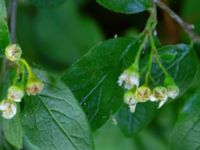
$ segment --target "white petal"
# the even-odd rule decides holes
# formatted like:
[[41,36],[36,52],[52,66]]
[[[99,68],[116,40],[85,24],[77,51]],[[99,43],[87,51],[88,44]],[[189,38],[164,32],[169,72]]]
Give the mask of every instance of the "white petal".
[[162,107],[166,102],[168,100],[164,100],[160,102],[158,108],[158,109]]
[[129,90],[133,88],[134,86],[135,85],[127,84],[125,82],[124,87],[124,88]]
[[117,84],[118,82],[119,86],[123,86],[122,85],[124,81],[127,77],[127,75],[123,73],[124,74],[121,74],[119,78]]
[[9,105],[9,103],[1,103],[0,106],[0,110],[3,111],[7,109],[8,109]]
[[131,83],[134,85],[139,86],[139,79],[135,76],[131,76],[130,79]]
[[136,108],[136,104],[132,105],[129,105],[130,112],[133,113],[135,112]]
[[11,103],[11,108],[14,115],[16,115],[17,111],[17,109],[16,105],[12,104]]
[[6,119],[10,119],[14,117],[16,115],[17,111],[16,105],[12,104],[8,104],[11,105],[6,109],[8,110],[4,110],[2,116]]
[[17,102],[19,102],[23,101],[19,98],[20,99],[16,99],[13,101]]
[[149,98],[149,100],[153,102],[158,101],[158,99],[153,95],[152,94]]

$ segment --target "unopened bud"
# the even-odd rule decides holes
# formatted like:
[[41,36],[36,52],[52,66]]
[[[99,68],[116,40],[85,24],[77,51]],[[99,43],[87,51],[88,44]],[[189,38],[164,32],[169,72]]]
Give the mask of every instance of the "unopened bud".
[[135,94],[137,101],[142,102],[147,102],[145,101],[149,100],[150,94],[151,96],[151,91],[149,87],[145,86],[140,86],[142,87],[137,88]]
[[179,90],[178,86],[174,85],[170,85],[167,87],[168,97],[169,97],[173,99],[175,99],[179,94]]
[[44,85],[42,81],[41,81],[36,77],[32,77],[28,79],[26,86],[26,93],[29,95],[36,95],[36,94],[41,92],[44,87]]
[[5,50],[5,54],[7,59],[11,61],[17,61],[21,58],[22,52],[22,51],[19,45],[17,44],[14,44],[7,46]]
[[137,102],[135,96],[135,89],[131,89],[133,90],[126,91],[124,95],[124,102],[129,105],[132,104],[138,103]]

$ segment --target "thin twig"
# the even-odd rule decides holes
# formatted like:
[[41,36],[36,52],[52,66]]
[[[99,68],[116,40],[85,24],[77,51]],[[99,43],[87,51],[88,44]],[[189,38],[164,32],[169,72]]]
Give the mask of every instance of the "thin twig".
[[[16,24],[17,8],[17,0],[10,0],[9,3],[8,12],[8,16],[7,16],[9,24],[10,34],[10,39],[12,44],[16,43]],[[5,77],[6,79],[6,74],[8,63],[7,59],[4,57],[2,61],[2,63],[1,74],[0,74],[2,78],[2,81],[0,82],[4,82]]]
[[10,33],[11,43],[16,43],[16,23],[17,9],[17,0],[10,0],[9,8],[8,13],[10,21]]
[[187,22],[183,21],[183,19],[179,16],[165,4],[159,0],[153,0],[154,3],[160,8],[165,11],[180,25],[189,36],[193,41],[194,42],[198,42],[199,44],[200,40],[200,36],[196,33],[193,31],[194,27],[194,25],[186,23]]

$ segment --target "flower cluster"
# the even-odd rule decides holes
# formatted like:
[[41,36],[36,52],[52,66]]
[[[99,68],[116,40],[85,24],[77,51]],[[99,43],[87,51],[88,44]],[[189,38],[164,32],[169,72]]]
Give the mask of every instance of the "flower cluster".
[[19,45],[17,44],[13,44],[8,46],[7,47],[5,50],[5,55],[8,60],[16,64],[16,66],[18,66],[17,70],[20,70],[20,76],[17,72],[15,77],[13,77],[12,85],[7,89],[7,94],[5,99],[1,101],[0,106],[0,111],[2,111],[2,116],[7,119],[11,119],[12,118],[16,115],[17,111],[17,103],[21,102],[25,94],[25,93],[29,95],[35,95],[40,92],[41,92],[44,87],[44,85],[33,72],[27,61],[21,58],[22,52],[22,51]]
[[165,77],[164,86],[158,86],[152,89],[151,89],[146,85],[139,86],[139,71],[136,69],[134,69],[138,67],[134,67],[132,66],[128,68],[120,75],[118,82],[118,83],[121,87],[123,85],[126,90],[127,88],[127,90],[124,95],[124,102],[129,105],[130,110],[131,112],[135,112],[136,107],[137,103],[143,103],[149,101],[155,102],[159,102],[159,104],[158,108],[162,107],[166,102],[168,99],[169,98],[175,99],[179,94],[179,89],[172,78],[168,75]]

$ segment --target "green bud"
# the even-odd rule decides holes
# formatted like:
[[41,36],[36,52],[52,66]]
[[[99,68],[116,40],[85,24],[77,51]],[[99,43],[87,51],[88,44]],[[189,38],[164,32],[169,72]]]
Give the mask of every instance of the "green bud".
[[167,87],[168,97],[169,97],[173,99],[175,99],[179,94],[179,90],[178,86],[174,85],[170,85]]
[[137,88],[135,94],[135,96],[138,102],[147,102],[145,101],[149,100],[150,94],[151,96],[151,91],[149,87],[145,86],[140,86],[142,87]]
[[174,79],[169,75],[166,75],[164,82],[164,86],[166,86],[166,87],[170,85],[174,85],[175,83]]
[[124,97],[124,102],[129,105],[132,104],[136,103],[137,102],[135,96],[135,89],[135,88],[128,91],[125,92]]
[[22,51],[19,45],[17,44],[11,44],[13,45],[8,45],[5,50],[5,55],[8,60],[13,61],[17,61],[21,58],[22,52]]
[[29,95],[36,95],[36,94],[41,92],[43,90],[44,86],[43,82],[40,81],[35,75],[31,75],[30,79],[29,77],[26,85],[26,93]]

